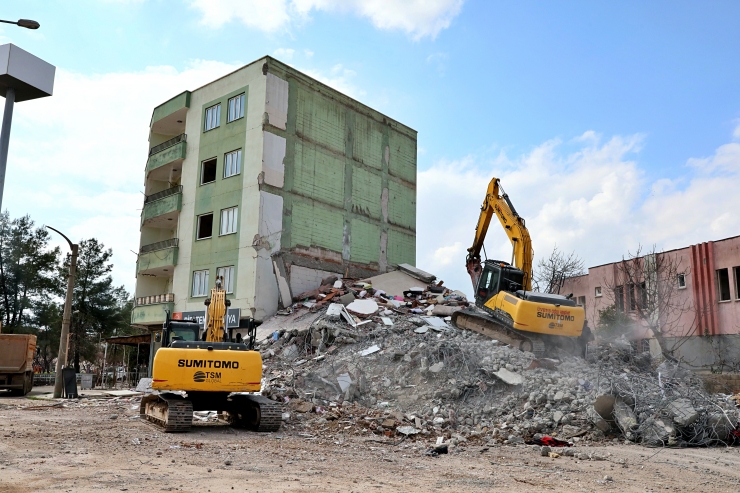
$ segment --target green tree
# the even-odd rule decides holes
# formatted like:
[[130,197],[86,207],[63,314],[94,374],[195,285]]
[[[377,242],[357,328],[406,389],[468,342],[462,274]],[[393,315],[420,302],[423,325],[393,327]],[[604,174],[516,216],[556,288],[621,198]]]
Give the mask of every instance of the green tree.
[[[130,304],[129,295],[123,287],[114,287],[111,275],[113,266],[111,262],[112,252],[96,239],[92,238],[80,242],[72,306],[73,314],[70,329],[70,352],[76,371],[80,372],[80,361],[94,361],[98,359],[99,342],[115,333],[124,334],[130,330]],[[66,259],[59,272],[59,284],[66,283],[69,267],[69,259]]]
[[596,333],[600,340],[612,341],[617,339],[623,335],[632,334],[635,321],[621,310],[617,309],[617,305],[611,305],[599,311],[599,320],[596,329]]
[[28,215],[11,221],[7,211],[0,215],[0,316],[4,332],[35,332],[37,324],[34,318],[34,310],[39,306],[49,302],[51,297],[60,293],[54,277],[60,254],[59,248],[49,248],[49,234],[44,228],[36,228],[34,223]]

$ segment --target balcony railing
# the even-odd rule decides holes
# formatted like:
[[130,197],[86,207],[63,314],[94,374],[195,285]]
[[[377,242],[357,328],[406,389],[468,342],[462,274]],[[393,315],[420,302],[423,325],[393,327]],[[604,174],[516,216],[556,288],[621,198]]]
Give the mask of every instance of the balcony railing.
[[183,189],[182,185],[179,185],[150,195],[145,197],[144,205],[166,197],[180,193],[182,193],[182,189]]
[[187,138],[187,135],[183,133],[175,137],[155,146],[151,148],[150,147],[149,156],[151,156],[163,150],[173,146],[181,142],[186,142]]
[[178,246],[178,237],[142,246],[140,249],[140,254],[145,254],[153,251],[170,248]]
[[164,294],[150,296],[138,297],[136,299],[136,306],[142,306],[170,302],[174,302],[174,293],[168,293]]

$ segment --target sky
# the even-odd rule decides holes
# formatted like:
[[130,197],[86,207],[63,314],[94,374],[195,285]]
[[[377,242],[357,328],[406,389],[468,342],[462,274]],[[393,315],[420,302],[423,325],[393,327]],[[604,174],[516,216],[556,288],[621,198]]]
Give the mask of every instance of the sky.
[[[95,236],[114,251],[114,281],[133,292],[151,109],[184,90],[196,88],[265,55],[274,56],[418,131],[417,266],[437,275],[448,286],[472,293],[464,262],[488,182],[497,176],[531,232],[536,260],[554,249],[576,252],[588,267],[614,261],[643,245],[669,249],[740,234],[740,195],[736,191],[740,174],[740,1],[628,1],[360,0],[4,0],[0,19],[36,19],[42,26],[36,31],[0,24],[0,43],[11,42],[57,67],[54,96],[15,105],[3,206],[14,218],[28,213],[39,224],[50,224],[77,241]],[[511,247],[502,230],[493,222],[485,244],[490,258],[511,259]]]

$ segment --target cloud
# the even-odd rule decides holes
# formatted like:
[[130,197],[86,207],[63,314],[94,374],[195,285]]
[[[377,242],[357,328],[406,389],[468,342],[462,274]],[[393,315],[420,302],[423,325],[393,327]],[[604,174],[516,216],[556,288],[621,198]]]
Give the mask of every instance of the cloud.
[[282,60],[291,60],[295,54],[295,50],[290,48],[277,48],[273,53],[274,56]]
[[[730,143],[720,146],[712,156],[689,160],[686,175],[676,180],[658,179],[649,182],[637,160],[644,136],[616,136],[604,141],[596,132],[587,132],[569,142],[568,149],[577,141],[576,149],[568,152],[559,140],[548,141],[521,156],[468,156],[452,161],[440,161],[418,175],[417,265],[445,280],[445,284],[472,294],[472,288],[464,266],[466,249],[473,241],[474,230],[487,185],[493,176],[498,177],[520,215],[524,217],[532,238],[536,259],[548,254],[556,243],[562,251],[574,251],[590,266],[613,261],[640,245],[657,245],[659,249],[670,249],[735,235],[740,231],[740,217],[734,213],[740,206],[740,195],[734,191],[740,176],[740,155]],[[512,249],[507,237],[494,218],[488,232],[486,246],[488,258],[510,261]]]
[[338,12],[349,12],[367,19],[377,28],[383,30],[396,30],[404,32],[415,40],[427,37],[435,38],[440,32],[448,27],[461,10],[464,0],[289,0],[212,0],[191,0],[190,5],[202,14],[201,23],[211,27],[218,27],[235,20],[249,27],[270,33],[287,29],[290,25],[305,21],[313,11]]
[[[48,224],[62,231],[75,241],[95,236],[114,251],[114,281],[132,291],[135,281],[135,257],[129,250],[138,250],[140,212],[143,201],[144,166],[147,158],[149,121],[153,108],[186,89],[193,89],[234,70],[239,66],[210,61],[194,60],[182,71],[170,66],[149,67],[141,71],[88,75],[57,69],[54,96],[17,104],[14,114],[3,208],[9,210],[13,218],[29,213],[38,225]],[[55,235],[53,241],[67,251],[66,243]]]
[[366,95],[366,91],[359,88],[355,85],[353,81],[357,73],[352,70],[347,68],[342,64],[335,64],[327,74],[320,70],[311,68],[307,69],[302,68],[298,68],[298,70],[331,87],[353,98],[358,99]]

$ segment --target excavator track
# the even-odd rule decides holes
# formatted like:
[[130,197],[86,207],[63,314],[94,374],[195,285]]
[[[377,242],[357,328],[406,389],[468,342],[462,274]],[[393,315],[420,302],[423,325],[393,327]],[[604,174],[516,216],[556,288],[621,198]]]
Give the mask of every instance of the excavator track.
[[190,401],[176,394],[148,394],[143,397],[140,406],[140,417],[157,425],[162,428],[164,432],[186,432],[190,430],[192,424],[193,414],[193,407]]
[[259,432],[269,432],[278,431],[282,423],[282,405],[261,395],[234,395],[230,397],[233,405],[234,424]]
[[455,312],[452,316],[452,323],[457,327],[461,329],[473,331],[511,346],[518,348],[523,351],[528,351],[534,353],[536,358],[540,358],[546,356],[545,352],[545,342],[535,334],[529,335],[525,335],[521,332],[511,327],[507,322],[492,315],[475,310],[466,309],[461,311]]

